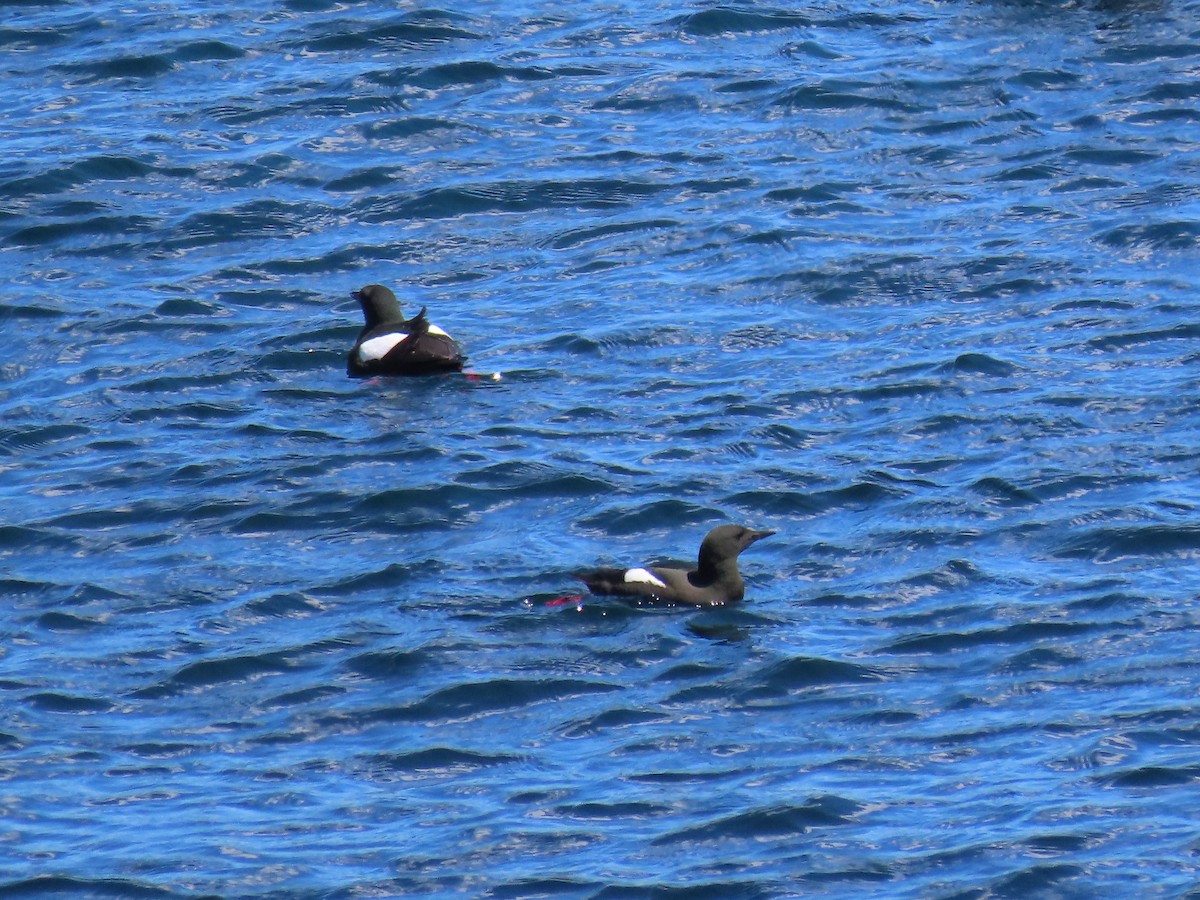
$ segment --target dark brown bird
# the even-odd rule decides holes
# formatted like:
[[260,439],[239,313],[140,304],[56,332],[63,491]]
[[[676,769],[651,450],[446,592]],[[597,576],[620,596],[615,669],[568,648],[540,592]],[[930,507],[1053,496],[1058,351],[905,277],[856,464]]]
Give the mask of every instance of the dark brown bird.
[[775,531],[758,531],[742,526],[729,524],[714,527],[704,539],[699,550],[697,567],[691,570],[656,566],[632,568],[605,568],[584,572],[577,575],[593,594],[621,596],[666,603],[680,603],[703,607],[712,607],[740,601],[744,595],[744,583],[738,567],[738,555],[757,540],[772,535]]

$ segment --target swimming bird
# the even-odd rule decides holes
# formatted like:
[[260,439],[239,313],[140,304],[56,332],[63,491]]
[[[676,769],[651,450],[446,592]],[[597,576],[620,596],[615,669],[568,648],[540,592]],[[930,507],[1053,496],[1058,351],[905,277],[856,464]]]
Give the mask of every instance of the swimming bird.
[[757,531],[743,526],[728,524],[714,527],[704,539],[699,550],[697,567],[693,570],[665,567],[605,568],[579,573],[576,577],[584,583],[593,594],[622,596],[642,600],[689,604],[702,607],[713,607],[740,601],[744,595],[744,583],[736,562],[739,554],[757,540],[772,535],[775,531]]
[[349,375],[359,377],[378,375],[415,375],[462,370],[465,359],[460,346],[445,331],[428,321],[425,306],[414,318],[406,320],[395,294],[385,286],[372,284],[350,294],[362,307],[365,323],[348,357],[347,371]]

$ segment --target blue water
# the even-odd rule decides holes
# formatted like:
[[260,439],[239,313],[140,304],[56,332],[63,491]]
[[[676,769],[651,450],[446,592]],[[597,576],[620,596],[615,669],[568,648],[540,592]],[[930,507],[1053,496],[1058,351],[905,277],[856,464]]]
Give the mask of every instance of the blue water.
[[[1200,777],[1200,306],[1200,5],[1197,0],[757,3],[399,3],[86,4],[8,1],[0,9],[0,896],[644,898],[1182,896],[1200,885],[1195,793]],[[779,531],[743,556],[747,600],[724,611],[636,610],[605,600],[559,603],[580,567],[692,556],[708,527],[727,520]],[[343,360],[361,322],[348,290],[381,281],[460,339],[475,371],[503,379],[348,380]]]

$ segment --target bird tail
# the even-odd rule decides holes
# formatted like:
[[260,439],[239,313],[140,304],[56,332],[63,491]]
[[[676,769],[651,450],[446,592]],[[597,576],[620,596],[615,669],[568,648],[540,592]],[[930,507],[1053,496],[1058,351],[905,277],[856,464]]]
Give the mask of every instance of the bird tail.
[[599,595],[618,593],[618,585],[624,585],[624,569],[612,568],[605,568],[576,573],[575,578],[585,584],[591,593]]
[[419,312],[410,319],[406,320],[405,325],[408,329],[410,333],[416,335],[428,332],[429,328],[429,323],[426,315],[427,311],[427,307],[423,305]]

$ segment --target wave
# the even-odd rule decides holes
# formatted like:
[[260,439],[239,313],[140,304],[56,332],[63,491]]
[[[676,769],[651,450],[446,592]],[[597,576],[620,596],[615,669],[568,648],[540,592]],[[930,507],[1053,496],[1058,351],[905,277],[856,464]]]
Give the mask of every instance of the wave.
[[801,836],[816,829],[848,824],[863,809],[861,805],[841,797],[827,795],[813,799],[804,805],[790,805],[748,810],[711,822],[688,827],[655,839],[655,844],[693,844],[711,841],[751,841]]
[[1139,557],[1192,559],[1200,553],[1200,527],[1188,524],[1148,524],[1150,525],[1107,526],[1086,530],[1066,541],[1058,550],[1058,555],[1064,558],[1086,558],[1102,563],[1110,563]]
[[353,21],[343,20],[339,23],[323,22],[320,27],[322,34],[293,42],[293,49],[311,54],[355,52],[377,49],[408,50],[429,49],[460,41],[478,41],[484,35],[471,29],[469,19],[447,11],[431,10],[402,15],[386,22],[363,25]]
[[95,898],[131,898],[135,900],[164,900],[187,897],[188,893],[164,888],[149,881],[110,877],[76,877],[57,875],[37,875],[29,878],[0,882],[0,897],[61,896],[71,896]]
[[[321,0],[135,11],[1,1],[7,84],[0,189],[3,261],[0,458],[4,810],[0,895],[175,896],[181,870],[192,893],[777,897],[819,894],[1119,894],[1129,885],[1187,882],[1163,809],[1187,809],[1197,731],[1191,693],[1197,442],[1194,310],[1196,57],[1186,15],[1173,5],[1037,2],[806,8],[709,2],[682,9],[583,2],[560,10],[477,3],[469,13]],[[690,560],[708,527],[732,519],[779,532],[743,559],[747,600],[723,610],[643,609],[573,596],[575,568],[661,550]],[[496,384],[446,379],[347,379],[344,357],[362,321],[345,292],[372,281],[394,285],[410,312],[427,303]]]

